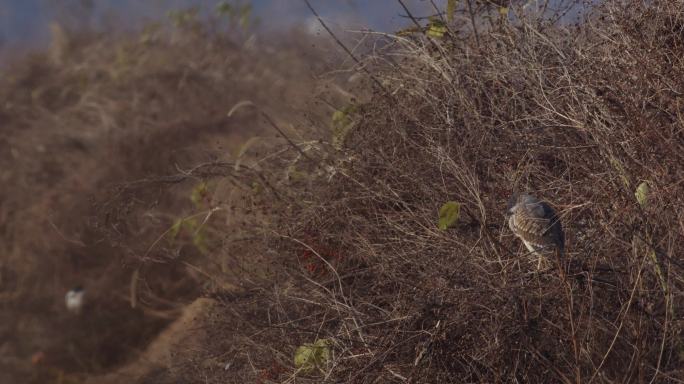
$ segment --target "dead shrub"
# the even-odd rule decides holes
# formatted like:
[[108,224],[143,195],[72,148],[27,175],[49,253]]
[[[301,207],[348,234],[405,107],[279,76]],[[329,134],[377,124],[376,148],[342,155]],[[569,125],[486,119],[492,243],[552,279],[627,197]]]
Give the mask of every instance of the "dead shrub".
[[[467,23],[453,26],[453,33],[441,39],[375,34],[378,49],[362,61],[376,81],[376,95],[354,111],[356,123],[338,152],[325,144],[301,145],[312,160],[298,159],[311,181],[306,188],[278,183],[285,206],[269,243],[283,269],[270,293],[267,319],[251,347],[268,345],[271,357],[291,370],[269,380],[292,381],[292,356],[297,346],[322,338],[332,340],[333,359],[316,373],[296,373],[298,378],[330,382],[674,382],[683,375],[683,346],[681,342],[682,247],[684,234],[682,99],[684,72],[681,26],[684,18],[682,1],[627,2],[598,4],[576,25],[526,16],[520,7],[509,8],[516,16],[481,26],[475,36]],[[515,189],[532,191],[558,207],[569,241],[565,278],[554,268],[539,273],[506,227],[503,216],[507,198]],[[437,229],[437,211],[444,202],[453,200],[464,204],[458,224],[447,232]],[[646,204],[638,204],[634,191],[645,180],[649,186]],[[306,268],[315,255],[318,274]]]

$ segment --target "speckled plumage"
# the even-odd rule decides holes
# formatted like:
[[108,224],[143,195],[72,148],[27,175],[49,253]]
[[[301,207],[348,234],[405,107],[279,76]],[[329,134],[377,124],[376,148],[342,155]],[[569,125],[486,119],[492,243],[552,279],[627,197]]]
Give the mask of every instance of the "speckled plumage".
[[514,234],[521,239],[529,251],[539,256],[539,263],[538,268],[541,267],[542,257],[542,253],[559,250],[561,255],[564,253],[564,235],[562,226],[556,213],[550,205],[529,194],[515,194],[509,199],[507,214],[509,227]]

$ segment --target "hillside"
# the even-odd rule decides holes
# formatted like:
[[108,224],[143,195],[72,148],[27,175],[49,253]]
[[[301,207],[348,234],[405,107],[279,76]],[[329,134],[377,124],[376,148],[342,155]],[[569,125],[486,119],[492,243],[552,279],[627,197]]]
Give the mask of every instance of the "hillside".
[[[196,24],[173,30],[143,30],[138,36],[71,35],[57,30],[50,52],[19,58],[0,78],[0,159],[3,188],[0,198],[1,227],[0,304],[0,383],[30,377],[31,382],[244,383],[386,383],[500,382],[553,383],[680,382],[684,376],[682,317],[684,135],[681,104],[684,93],[684,3],[679,1],[631,2],[598,4],[573,24],[563,17],[568,8],[532,10],[522,4],[466,3],[429,20],[408,17],[418,25],[395,34],[365,32],[358,45],[294,34],[272,39],[238,39]],[[549,202],[558,212],[567,238],[564,258],[538,270],[537,261],[511,233],[504,216],[509,195],[526,190]],[[63,294],[77,283],[86,286],[89,304],[79,316],[63,310]],[[452,221],[439,223],[439,210],[451,201]]]
[[[194,25],[167,30],[149,27],[137,35],[73,34],[55,25],[50,50],[16,58],[4,68],[1,81],[0,169],[3,187],[0,196],[0,250],[0,300],[2,307],[0,333],[0,382],[59,382],[61,377],[78,382],[89,375],[103,373],[134,359],[153,338],[181,313],[183,306],[219,287],[239,284],[223,275],[220,283],[206,281],[206,271],[215,265],[181,238],[157,241],[178,219],[199,213],[190,196],[202,179],[194,176],[185,182],[172,176],[181,170],[236,155],[244,142],[257,135],[273,141],[276,134],[256,114],[248,112],[231,118],[226,113],[239,101],[250,100],[268,111],[280,121],[295,123],[317,89],[313,76],[322,70],[322,62],[296,42],[304,37],[292,32],[291,42],[263,44],[255,39],[240,43]],[[64,294],[77,284],[86,287],[87,307],[79,317],[68,313],[64,307]]]

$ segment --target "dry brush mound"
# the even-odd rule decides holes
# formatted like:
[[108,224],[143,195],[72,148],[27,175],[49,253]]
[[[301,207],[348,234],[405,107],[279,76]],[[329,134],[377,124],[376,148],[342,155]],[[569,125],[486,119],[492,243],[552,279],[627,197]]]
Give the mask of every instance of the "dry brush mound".
[[[278,199],[283,202],[281,219],[269,230],[273,252],[284,267],[274,286],[254,335],[244,351],[262,351],[252,363],[263,368],[261,379],[277,381],[303,380],[334,382],[607,382],[676,381],[684,372],[684,346],[681,341],[682,241],[684,233],[682,97],[684,90],[684,15],[681,1],[610,3],[595,7],[582,23],[566,25],[517,13],[515,21],[499,19],[473,33],[467,24],[453,26],[441,40],[410,36],[383,36],[380,51],[362,60],[376,88],[375,96],[368,102],[339,112],[336,120],[349,119],[329,143],[299,145],[285,164],[307,181],[284,183]],[[556,268],[539,271],[504,223],[506,200],[514,190],[528,190],[551,202],[559,210],[568,238],[564,278]],[[437,211],[448,200],[462,204],[459,221],[446,232],[437,228]],[[298,347],[325,338],[325,353],[296,368],[291,360]]]
[[[595,7],[585,20],[573,26],[523,14],[523,8],[511,5],[507,19],[489,8],[459,9],[464,17],[427,30],[433,34],[366,35],[375,51],[360,60],[372,97],[355,88],[346,93],[335,82],[323,83],[320,104],[337,108],[330,125],[315,106],[297,123],[282,102],[299,101],[312,91],[308,86],[290,90],[287,77],[302,78],[300,65],[272,70],[272,56],[252,52],[247,59],[215,53],[234,49],[226,42],[197,38],[172,42],[143,40],[114,47],[92,44],[67,56],[55,52],[53,64],[38,63],[13,86],[23,92],[1,94],[5,104],[0,114],[14,125],[0,139],[14,146],[36,144],[22,136],[43,132],[51,120],[87,151],[107,149],[97,160],[121,159],[98,174],[93,166],[78,167],[80,156],[51,163],[39,155],[23,158],[22,166],[38,168],[34,175],[54,175],[48,164],[74,176],[28,182],[29,171],[5,172],[3,177],[25,187],[3,197],[2,215],[9,262],[1,268],[20,266],[24,256],[41,266],[45,252],[52,251],[64,279],[44,284],[48,269],[29,269],[2,303],[30,302],[22,316],[57,312],[29,299],[32,289],[47,299],[83,270],[107,272],[120,303],[128,307],[136,268],[150,272],[139,303],[151,312],[174,305],[180,294],[188,302],[202,290],[221,303],[201,315],[201,332],[187,334],[192,343],[174,343],[168,359],[161,359],[138,382],[479,382],[670,382],[683,376],[684,350],[681,340],[682,246],[682,162],[684,142],[680,103],[684,90],[684,17],[680,1],[610,3]],[[540,271],[508,229],[503,216],[508,196],[515,190],[530,190],[556,206],[568,235],[567,256],[561,266]],[[242,137],[246,126],[269,129],[281,136],[249,140],[239,149],[198,154],[198,147],[220,140],[229,126]],[[30,241],[33,229],[52,228],[34,210],[57,205],[76,208],[56,216],[57,231],[37,242]],[[447,200],[460,203],[460,216],[446,231],[438,228],[438,211]],[[113,252],[101,265],[68,264],[89,255],[88,251]],[[95,207],[70,198],[103,188]],[[84,233],[73,212],[94,216],[95,227]],[[87,135],[90,125],[112,134],[99,139]],[[110,182],[124,178],[141,180],[113,189]],[[73,191],[67,187],[83,177],[91,183]],[[23,201],[37,187],[54,191]],[[149,175],[171,172],[178,162],[180,174],[160,178]],[[21,152],[0,151],[0,159],[8,161]],[[45,343],[35,337],[23,353]],[[162,149],[184,147],[183,157]],[[261,78],[269,87],[249,87]],[[155,297],[154,292],[169,292],[167,299]],[[130,269],[113,268],[122,259]],[[97,365],[85,371],[106,372]]]

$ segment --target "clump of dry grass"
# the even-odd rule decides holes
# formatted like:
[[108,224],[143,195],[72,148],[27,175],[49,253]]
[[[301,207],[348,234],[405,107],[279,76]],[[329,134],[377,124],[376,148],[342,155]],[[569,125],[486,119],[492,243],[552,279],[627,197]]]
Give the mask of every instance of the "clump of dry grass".
[[[260,379],[288,382],[303,380],[334,382],[674,382],[684,373],[684,346],[681,342],[682,246],[684,223],[681,216],[683,168],[681,101],[684,75],[684,15],[680,1],[606,3],[596,7],[576,26],[523,15],[521,8],[511,7],[517,21],[497,20],[473,33],[468,24],[453,25],[452,35],[440,40],[384,35],[382,50],[362,60],[377,82],[376,95],[355,113],[356,124],[339,152],[324,144],[301,146],[312,160],[299,159],[296,167],[311,176],[305,185],[287,184],[279,198],[288,206],[270,234],[278,262],[285,267],[269,291],[264,317],[252,323],[256,334],[244,342],[254,367],[276,365],[287,368]],[[559,210],[568,238],[565,278],[555,269],[539,272],[506,227],[503,216],[507,196],[514,190],[528,190],[551,202]],[[296,347],[320,338],[330,339],[334,358],[319,371],[306,374],[291,366]],[[437,210],[449,199],[464,204],[459,224],[446,232],[437,229]],[[641,207],[633,193],[644,180],[650,187],[646,204]]]

